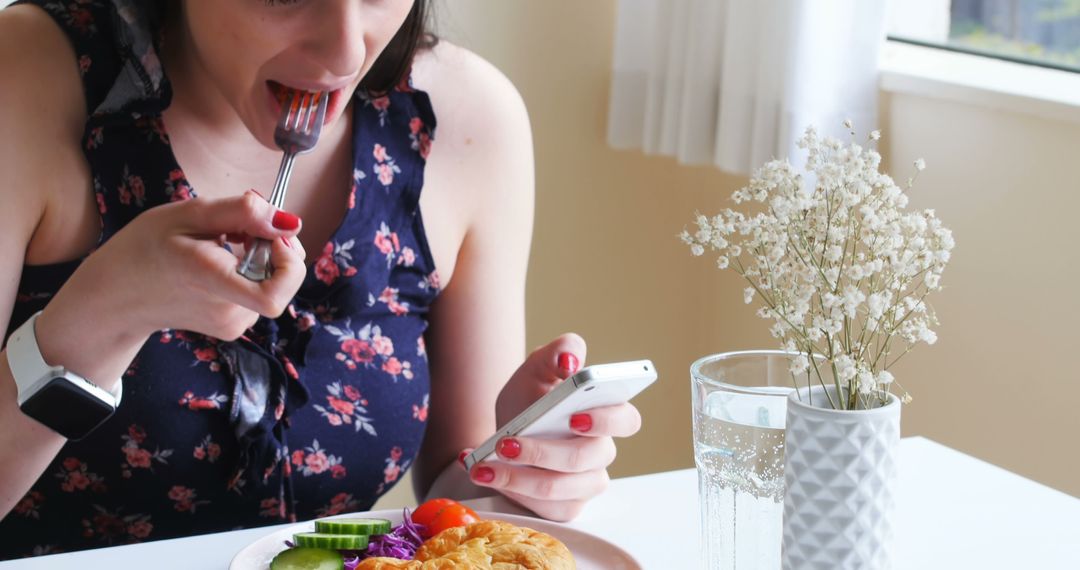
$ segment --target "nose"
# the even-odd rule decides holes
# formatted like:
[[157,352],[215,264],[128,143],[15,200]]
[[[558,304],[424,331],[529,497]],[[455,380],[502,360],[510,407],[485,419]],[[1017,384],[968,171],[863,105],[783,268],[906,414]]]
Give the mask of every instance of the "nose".
[[364,64],[368,50],[365,42],[366,30],[364,14],[363,3],[349,0],[320,0],[320,8],[315,24],[310,27],[310,53],[328,72],[338,77],[346,77],[358,73]]

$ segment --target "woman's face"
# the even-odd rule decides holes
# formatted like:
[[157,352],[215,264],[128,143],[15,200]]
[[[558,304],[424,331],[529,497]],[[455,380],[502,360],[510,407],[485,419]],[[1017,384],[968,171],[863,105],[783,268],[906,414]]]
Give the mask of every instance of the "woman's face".
[[188,49],[212,84],[206,87],[216,89],[260,142],[273,148],[273,132],[281,110],[280,96],[283,88],[330,92],[326,123],[331,123],[340,117],[353,91],[404,22],[415,0],[184,0],[184,10]]

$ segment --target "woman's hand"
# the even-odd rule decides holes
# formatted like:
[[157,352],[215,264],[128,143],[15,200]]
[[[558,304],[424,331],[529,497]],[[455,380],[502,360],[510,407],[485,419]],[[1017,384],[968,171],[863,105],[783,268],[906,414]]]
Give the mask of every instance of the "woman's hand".
[[[155,331],[165,329],[189,330],[224,340],[236,339],[262,315],[274,318],[282,313],[301,284],[306,272],[303,249],[296,237],[301,225],[297,216],[277,210],[252,190],[238,197],[214,200],[200,198],[153,208],[138,216],[84,261],[44,312],[38,326],[61,334],[43,335],[55,339],[71,337],[70,330],[100,330],[104,333],[123,334],[139,346]],[[257,236],[272,242],[271,260],[275,269],[272,278],[261,282],[251,282],[236,272],[238,257],[223,246],[226,241],[241,243]],[[54,347],[57,354],[79,353],[71,347]]]
[[[523,437],[507,437],[499,441],[496,450],[502,462],[486,462],[473,467],[469,478],[477,485],[492,488],[545,518],[560,521],[570,520],[577,516],[586,502],[606,489],[609,479],[606,468],[617,456],[613,437],[627,437],[637,432],[641,424],[640,414],[632,404],[625,404],[593,409],[573,415],[569,426],[576,437],[558,440]],[[496,405],[498,425],[503,425],[565,379],[577,372],[585,359],[586,347],[582,338],[573,334],[566,334],[533,352],[518,369],[501,392]]]

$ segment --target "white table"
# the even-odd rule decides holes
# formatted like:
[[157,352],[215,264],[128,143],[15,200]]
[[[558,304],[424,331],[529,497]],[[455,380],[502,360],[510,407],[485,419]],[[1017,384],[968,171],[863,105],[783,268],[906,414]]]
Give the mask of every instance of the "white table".
[[[1080,500],[923,438],[906,438],[901,443],[895,570],[1026,569],[1080,570]],[[570,525],[612,541],[639,559],[645,569],[694,568],[701,567],[696,473],[690,469],[614,480],[608,492],[591,502],[581,516]],[[242,547],[273,530],[269,527],[49,556],[0,563],[0,570],[75,569],[160,570],[185,569],[226,570],[233,555]],[[478,510],[520,512],[501,499],[483,499],[469,502]],[[650,524],[640,524],[642,515],[649,517]]]

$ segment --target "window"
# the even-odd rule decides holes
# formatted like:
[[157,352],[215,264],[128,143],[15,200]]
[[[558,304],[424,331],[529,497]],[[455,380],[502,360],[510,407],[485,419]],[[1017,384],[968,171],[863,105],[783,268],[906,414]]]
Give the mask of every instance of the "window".
[[1076,72],[1080,72],[1080,0],[893,0],[890,9],[889,34],[890,39]]

